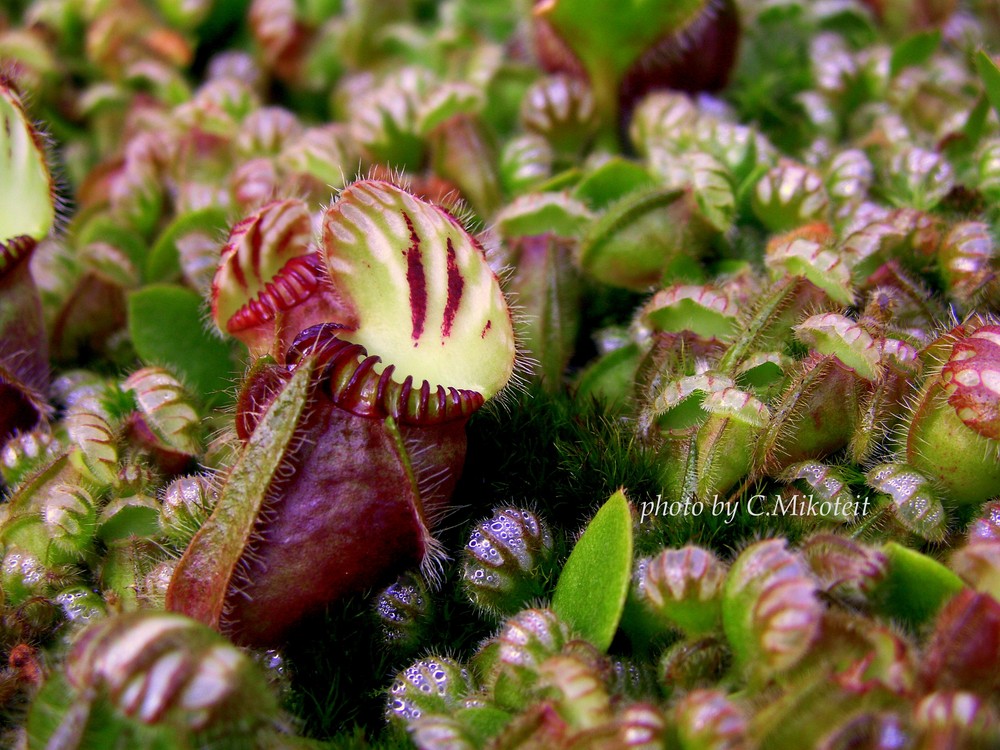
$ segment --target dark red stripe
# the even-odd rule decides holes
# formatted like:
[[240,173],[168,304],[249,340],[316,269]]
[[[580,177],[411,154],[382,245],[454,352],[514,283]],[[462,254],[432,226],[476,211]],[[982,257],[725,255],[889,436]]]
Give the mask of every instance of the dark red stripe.
[[422,336],[426,317],[427,305],[427,298],[426,281],[420,248],[420,239],[415,230],[411,219],[405,211],[402,214],[410,234],[411,243],[405,254],[407,265],[407,278],[410,294],[412,337],[415,342]]
[[250,266],[254,277],[259,281],[263,281],[261,274],[261,258],[263,246],[263,234],[260,225],[260,218],[254,223],[250,230],[251,260]]
[[447,240],[447,273],[448,291],[441,331],[443,339],[450,336],[452,326],[460,304],[464,288],[464,280],[457,264],[456,254],[450,236]]
[[[248,288],[247,287],[246,279],[242,269],[238,251],[240,246],[237,244],[233,246],[235,247],[234,253],[229,260],[232,271],[238,285],[244,289]],[[239,240],[242,241],[243,237]]]

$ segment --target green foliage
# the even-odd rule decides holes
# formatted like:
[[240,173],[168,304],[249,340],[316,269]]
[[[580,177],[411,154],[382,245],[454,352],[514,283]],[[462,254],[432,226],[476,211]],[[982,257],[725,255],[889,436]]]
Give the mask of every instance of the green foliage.
[[607,0],[553,0],[540,4],[535,10],[536,15],[550,23],[578,57],[591,80],[599,107],[606,122],[612,122],[617,113],[615,100],[619,81],[646,49],[662,38],[681,31],[696,17],[706,4],[703,0],[643,0],[623,6],[619,3]]
[[[145,364],[164,366],[175,371],[193,387],[203,402],[218,406],[230,400],[227,393],[237,372],[230,344],[219,339],[209,332],[204,322],[202,303],[197,294],[183,287],[170,285],[150,285],[129,296],[129,329],[137,352]],[[170,336],[163,335],[163,324],[169,320]]]
[[632,570],[633,547],[631,510],[623,491],[619,490],[600,509],[577,542],[560,575],[553,598],[553,611],[601,650],[608,650],[622,614]]
[[941,44],[941,31],[936,29],[916,34],[900,42],[894,47],[890,61],[890,77],[894,77],[907,67],[912,66],[920,66],[928,61]]
[[1000,69],[988,54],[984,51],[979,51],[976,55],[975,61],[977,69],[984,86],[986,94],[995,111],[1000,115]]

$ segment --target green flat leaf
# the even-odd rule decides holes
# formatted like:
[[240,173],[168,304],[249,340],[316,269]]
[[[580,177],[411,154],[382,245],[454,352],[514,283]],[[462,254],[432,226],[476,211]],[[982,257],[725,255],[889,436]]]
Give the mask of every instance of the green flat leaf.
[[971,111],[965,123],[962,128],[962,133],[974,148],[977,145],[985,130],[989,109],[989,100],[985,97],[981,97],[975,106]]
[[205,232],[213,236],[223,237],[230,224],[225,210],[217,207],[209,207],[177,217],[158,237],[145,262],[144,277],[147,282],[165,281],[180,278],[181,268],[177,240],[183,235],[197,231]]
[[[703,12],[707,13],[708,0],[560,0],[543,0],[533,5],[533,14],[551,27],[570,49],[587,73],[593,94],[596,109],[606,128],[610,128],[617,117],[619,87],[625,74],[641,55],[662,40],[684,33]],[[609,129],[598,140],[611,142],[615,139]]]
[[196,293],[183,287],[171,285],[150,285],[129,295],[128,302],[129,331],[137,353],[145,365],[162,365],[175,372],[209,405],[217,405],[230,398],[224,391],[230,387],[239,370],[232,358],[230,346],[207,331],[202,312],[201,299]]
[[932,619],[944,604],[954,595],[964,588],[964,584],[956,574],[939,562],[921,553],[893,542],[887,542],[883,549],[889,560],[889,569],[886,577],[877,588],[875,595],[885,613],[912,626],[918,626]]
[[616,78],[625,72],[641,53],[658,40],[686,26],[707,4],[702,0],[633,0],[623,3],[618,0],[549,0],[535,5],[534,14],[550,22],[569,44],[591,74],[607,68]]
[[946,139],[943,150],[944,155],[950,160],[960,162],[970,156],[977,148],[986,130],[990,109],[990,103],[986,95],[981,94],[974,107],[970,110],[965,122],[959,131],[952,138]]
[[982,79],[987,96],[994,109],[1000,114],[1000,70],[994,62],[991,57],[981,50],[976,55],[976,65],[981,79]]
[[854,50],[877,43],[880,38],[879,33],[874,16],[863,7],[865,3],[850,3],[838,4],[834,3],[827,5],[824,9],[821,17],[817,19],[817,29],[836,33],[843,37]]
[[920,66],[926,63],[936,51],[940,45],[941,39],[941,31],[936,29],[915,34],[898,43],[893,50],[890,62],[890,76],[894,77],[907,67]]
[[632,570],[633,547],[631,511],[623,491],[619,490],[599,510],[575,546],[559,578],[553,598],[552,609],[563,620],[603,652],[610,646],[623,611]]
[[786,3],[777,3],[773,4],[761,4],[761,9],[757,12],[756,22],[761,25],[784,23],[790,22],[794,23],[798,22],[805,13],[804,6],[800,4]]

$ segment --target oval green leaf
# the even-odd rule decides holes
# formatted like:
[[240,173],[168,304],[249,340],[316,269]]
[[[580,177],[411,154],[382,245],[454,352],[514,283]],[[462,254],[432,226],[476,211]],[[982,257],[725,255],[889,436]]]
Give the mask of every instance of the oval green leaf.
[[183,287],[163,284],[146,286],[128,297],[128,326],[135,349],[144,364],[164,366],[182,377],[183,381],[192,387],[207,405],[218,405],[230,398],[225,392],[232,385],[239,371],[231,355],[230,345],[209,333],[204,322],[201,299],[196,293]]
[[899,42],[893,49],[890,61],[890,76],[894,78],[903,70],[908,67],[917,67],[925,65],[939,48],[942,36],[940,30],[935,29],[927,31],[919,32]]
[[623,490],[618,490],[599,510],[575,546],[558,580],[552,603],[553,611],[576,631],[602,651],[606,651],[610,645],[622,615],[632,570],[633,551],[632,518],[630,509]]
[[975,61],[977,69],[984,86],[986,94],[993,108],[1000,114],[1000,70],[990,56],[984,51],[980,50],[976,55]]

